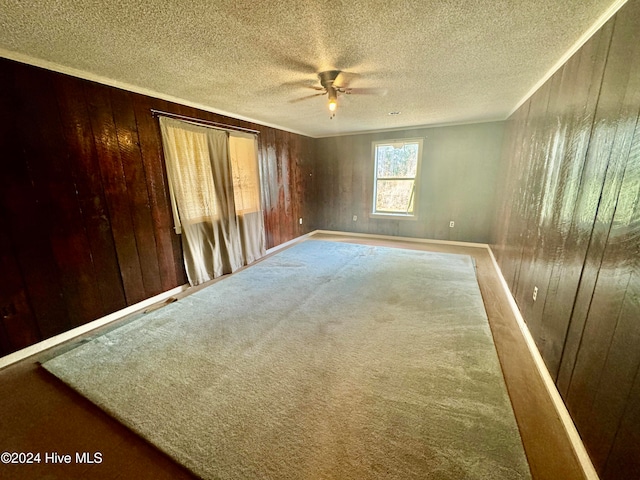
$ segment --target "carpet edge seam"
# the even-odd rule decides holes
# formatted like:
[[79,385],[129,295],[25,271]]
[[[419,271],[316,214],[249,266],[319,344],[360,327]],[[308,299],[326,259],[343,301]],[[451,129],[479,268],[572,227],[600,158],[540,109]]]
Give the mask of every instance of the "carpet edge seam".
[[0,370],[54,347],[71,340],[130,315],[185,291],[189,288],[189,284],[185,284],[154,296],[97,319],[31,345],[0,358]]

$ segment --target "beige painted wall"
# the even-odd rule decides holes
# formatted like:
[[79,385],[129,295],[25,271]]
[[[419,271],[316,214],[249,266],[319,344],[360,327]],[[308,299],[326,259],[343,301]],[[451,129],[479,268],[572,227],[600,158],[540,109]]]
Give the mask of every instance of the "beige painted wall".
[[[423,238],[479,242],[485,243],[489,241],[504,126],[504,121],[465,125],[405,130],[381,133],[325,138],[317,140],[316,171],[319,195],[313,208],[316,212],[316,228]],[[373,168],[372,141],[424,137],[424,147],[419,188],[417,220],[370,218],[373,192]],[[455,228],[449,228],[450,219],[455,221]],[[353,222],[353,214],[359,218]]]

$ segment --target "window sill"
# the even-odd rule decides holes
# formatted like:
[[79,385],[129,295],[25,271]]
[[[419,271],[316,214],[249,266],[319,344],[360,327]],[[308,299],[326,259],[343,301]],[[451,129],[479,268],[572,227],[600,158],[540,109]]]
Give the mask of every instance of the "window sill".
[[372,219],[389,220],[406,220],[413,221],[417,220],[417,215],[413,214],[403,214],[381,213],[370,213],[368,217]]

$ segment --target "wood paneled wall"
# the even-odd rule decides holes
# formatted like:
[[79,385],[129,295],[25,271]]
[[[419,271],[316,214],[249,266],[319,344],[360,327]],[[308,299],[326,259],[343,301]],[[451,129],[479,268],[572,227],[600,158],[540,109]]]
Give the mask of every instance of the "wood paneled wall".
[[312,215],[303,201],[307,191],[313,191],[313,139],[221,116],[80,79],[2,59],[0,63],[0,147],[3,159],[0,171],[0,304],[0,355],[6,354],[123,308],[186,282],[179,236],[174,233],[158,121],[151,116],[151,108],[260,130],[259,143],[267,244],[272,247],[309,231],[308,222],[299,225],[298,218]]
[[[501,186],[493,249],[503,273],[602,479],[640,478],[640,0],[631,0],[509,119],[505,135],[503,167],[508,176]],[[533,287],[538,287],[537,301],[533,302]]]
[[[318,140],[317,155],[320,196],[316,208],[320,228],[353,232],[487,243],[490,237],[491,225],[503,132],[504,122],[407,130],[326,138]],[[372,141],[424,137],[423,153],[417,209],[417,219],[392,219],[371,217],[373,197],[373,164]],[[448,227],[451,220],[455,222],[455,228]],[[355,214],[358,221],[352,221]]]

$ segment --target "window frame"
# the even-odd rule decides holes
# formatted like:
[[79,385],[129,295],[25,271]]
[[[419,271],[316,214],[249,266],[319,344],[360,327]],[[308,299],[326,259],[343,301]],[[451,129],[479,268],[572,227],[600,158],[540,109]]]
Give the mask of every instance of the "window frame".
[[[422,159],[423,155],[424,139],[420,138],[406,138],[382,140],[372,142],[373,187],[372,204],[369,213],[369,218],[376,218],[380,219],[385,218],[389,219],[414,220],[418,219],[418,210]],[[413,212],[409,213],[395,212],[376,211],[377,197],[377,185],[378,181],[377,170],[377,160],[376,155],[378,146],[397,144],[399,143],[408,144],[418,144],[418,156],[417,160],[416,173],[413,179]],[[397,179],[404,179],[408,177],[398,177]]]

